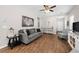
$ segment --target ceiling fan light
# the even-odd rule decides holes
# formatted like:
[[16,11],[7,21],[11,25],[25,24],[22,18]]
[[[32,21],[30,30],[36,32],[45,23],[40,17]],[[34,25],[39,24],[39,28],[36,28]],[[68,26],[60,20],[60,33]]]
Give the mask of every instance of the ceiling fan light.
[[50,11],[49,10],[45,10],[45,13],[49,13]]

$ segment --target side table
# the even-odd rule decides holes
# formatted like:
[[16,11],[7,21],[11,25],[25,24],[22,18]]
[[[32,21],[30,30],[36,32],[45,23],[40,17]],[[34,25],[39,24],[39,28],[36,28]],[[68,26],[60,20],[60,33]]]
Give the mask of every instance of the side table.
[[21,44],[21,40],[19,39],[19,35],[16,35],[12,36],[7,36],[8,40],[9,39],[8,45],[12,50],[13,48],[14,47],[18,45]]

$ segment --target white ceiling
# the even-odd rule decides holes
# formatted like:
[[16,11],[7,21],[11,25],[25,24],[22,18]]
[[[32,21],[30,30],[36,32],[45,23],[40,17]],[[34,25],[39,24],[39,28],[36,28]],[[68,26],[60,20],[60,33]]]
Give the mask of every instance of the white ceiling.
[[65,15],[69,12],[70,12],[74,5],[57,5],[54,9],[53,7],[54,12],[50,12],[46,14],[45,13],[45,12],[39,10],[43,9],[43,6],[41,5],[28,5],[26,6],[32,10],[32,11],[36,13],[40,16],[54,16]]

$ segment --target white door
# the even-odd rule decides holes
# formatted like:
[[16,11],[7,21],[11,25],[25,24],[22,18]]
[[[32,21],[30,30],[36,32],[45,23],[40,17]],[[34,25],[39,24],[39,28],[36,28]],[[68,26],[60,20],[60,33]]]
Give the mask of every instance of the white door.
[[62,20],[58,20],[57,23],[57,31],[63,31],[64,23],[64,21]]

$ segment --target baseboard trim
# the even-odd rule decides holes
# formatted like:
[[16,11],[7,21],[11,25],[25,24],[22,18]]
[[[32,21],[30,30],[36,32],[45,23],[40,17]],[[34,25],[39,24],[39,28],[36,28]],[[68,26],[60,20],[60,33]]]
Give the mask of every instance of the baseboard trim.
[[7,47],[9,45],[4,45],[0,47],[0,49]]

